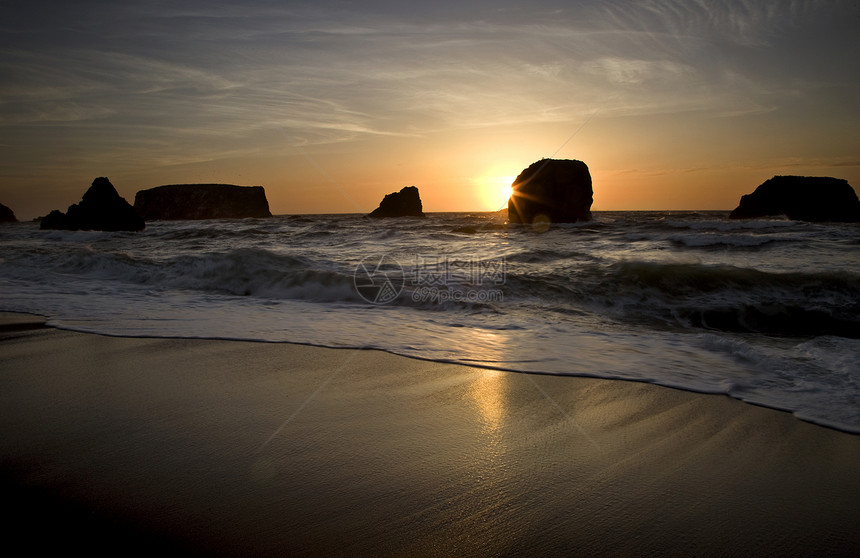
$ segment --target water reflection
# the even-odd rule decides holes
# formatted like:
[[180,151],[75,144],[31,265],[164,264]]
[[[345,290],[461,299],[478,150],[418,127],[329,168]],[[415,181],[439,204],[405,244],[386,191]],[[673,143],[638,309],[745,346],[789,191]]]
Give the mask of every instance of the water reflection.
[[[481,370],[477,374],[475,379],[469,387],[469,394],[475,405],[484,431],[488,433],[497,433],[501,427],[507,414],[506,402],[508,386],[508,373],[494,370]],[[503,330],[472,330],[470,337],[471,347],[481,347],[479,362],[491,365],[495,363],[505,362],[510,340],[508,332]]]
[[[467,394],[473,404],[475,415],[475,440],[465,473],[475,482],[474,500],[483,510],[504,508],[506,497],[506,471],[510,464],[510,456],[508,421],[511,414],[509,406],[511,373],[487,369],[475,370],[473,381],[469,385]],[[481,356],[484,363],[504,362],[510,341],[508,332],[496,330],[474,331],[474,345],[483,348]]]
[[505,399],[507,384],[506,379],[507,373],[491,370],[484,370],[479,372],[475,380],[470,386],[469,392],[478,410],[485,431],[497,431],[506,415]]

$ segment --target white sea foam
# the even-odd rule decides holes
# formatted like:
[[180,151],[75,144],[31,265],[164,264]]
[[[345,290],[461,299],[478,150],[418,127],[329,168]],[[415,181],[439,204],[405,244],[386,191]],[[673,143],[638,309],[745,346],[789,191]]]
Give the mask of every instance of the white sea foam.
[[[110,335],[198,337],[305,343],[341,347],[371,347],[420,358],[467,363],[508,370],[627,379],[731,396],[793,412],[806,420],[860,433],[860,326],[860,266],[855,256],[860,230],[856,225],[808,225],[785,221],[735,222],[715,213],[654,213],[597,213],[594,222],[553,228],[542,234],[527,227],[506,228],[497,214],[436,214],[424,220],[367,220],[357,216],[306,216],[253,220],[153,223],[140,234],[42,231],[27,223],[0,228],[2,310],[46,314],[52,325]],[[389,254],[400,294],[385,304],[369,304],[356,287],[356,269],[363,260]],[[449,293],[494,293],[494,297],[420,297],[429,287]]]

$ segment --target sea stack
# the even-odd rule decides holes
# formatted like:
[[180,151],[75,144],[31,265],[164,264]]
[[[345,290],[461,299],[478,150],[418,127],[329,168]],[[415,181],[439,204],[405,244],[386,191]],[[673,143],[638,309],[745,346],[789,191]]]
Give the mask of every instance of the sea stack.
[[80,230],[117,231],[139,231],[145,229],[145,222],[129,203],[120,196],[107,177],[100,177],[95,179],[78,204],[71,205],[65,214],[58,210],[54,210],[41,221],[40,229]]
[[510,223],[536,224],[541,223],[559,223],[591,220],[591,206],[593,202],[592,180],[587,166],[584,162],[576,160],[543,159],[532,164],[520,173],[512,185],[513,192],[508,204],[508,219]]
[[738,207],[731,212],[730,219],[740,219],[785,216],[789,219],[816,222],[830,221],[841,222],[860,222],[860,202],[856,193],[846,180],[828,177],[775,176],[758,186],[753,193],[742,196]]
[[166,185],[136,192],[134,207],[146,221],[161,220],[239,219],[244,218],[263,218],[271,216],[264,188],[260,186],[241,186],[225,184],[186,184],[182,185]]
[[0,203],[0,223],[12,223],[17,222],[17,218],[15,216],[13,211],[8,207]]
[[390,217],[425,217],[420,197],[418,188],[414,186],[408,186],[401,189],[400,191],[385,195],[378,208],[369,214],[369,217],[377,218]]

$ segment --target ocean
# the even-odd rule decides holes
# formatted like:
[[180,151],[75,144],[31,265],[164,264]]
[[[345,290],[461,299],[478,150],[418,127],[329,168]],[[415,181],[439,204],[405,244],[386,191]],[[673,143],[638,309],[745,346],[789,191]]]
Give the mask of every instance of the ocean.
[[295,215],[261,219],[151,222],[141,233],[41,231],[34,222],[0,226],[0,310],[44,315],[56,327],[113,336],[208,338],[300,343],[331,347],[370,348],[418,358],[520,372],[632,380],[698,392],[725,394],[744,401],[790,412],[805,421],[860,434],[860,224],[794,222],[780,219],[732,221],[726,212],[594,212],[594,221],[547,227],[506,225],[503,213],[430,213],[426,219],[369,219],[359,215]]

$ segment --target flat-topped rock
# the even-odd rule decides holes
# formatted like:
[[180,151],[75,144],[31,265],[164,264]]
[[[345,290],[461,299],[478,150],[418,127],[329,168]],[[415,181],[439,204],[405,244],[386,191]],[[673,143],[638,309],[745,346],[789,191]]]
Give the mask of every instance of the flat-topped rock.
[[591,206],[593,202],[592,180],[587,166],[584,162],[577,160],[543,159],[532,164],[520,173],[512,185],[512,193],[508,206],[508,222],[526,224],[586,221],[591,219]]
[[846,180],[829,177],[776,176],[759,185],[753,193],[742,196],[738,207],[731,212],[730,218],[735,219],[760,218],[785,215],[788,219],[818,222],[822,221],[853,222],[860,221],[860,202],[856,193]]
[[160,220],[186,220],[272,217],[263,186],[243,186],[224,184],[184,184],[182,185],[166,185],[140,191],[136,193],[134,207],[146,221]]
[[369,214],[370,217],[378,218],[389,217],[425,217],[418,188],[414,186],[408,186],[401,189],[400,191],[385,195],[378,208]]

